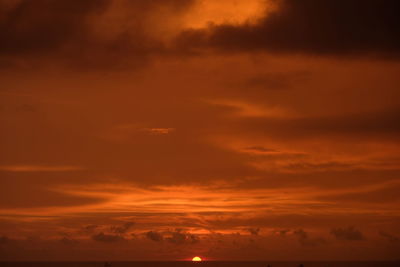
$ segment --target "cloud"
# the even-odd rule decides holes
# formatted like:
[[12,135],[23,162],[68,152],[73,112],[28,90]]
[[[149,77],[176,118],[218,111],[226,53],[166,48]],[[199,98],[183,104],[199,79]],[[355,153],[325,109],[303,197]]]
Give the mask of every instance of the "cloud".
[[58,48],[66,44],[69,40],[84,38],[85,33],[87,26],[85,22],[88,15],[97,11],[101,11],[109,2],[108,0],[91,0],[80,2],[45,0],[40,0],[33,2],[26,0],[21,0],[11,7],[7,9],[3,8],[0,12],[3,19],[0,24],[0,29],[3,34],[4,40],[0,45],[0,50],[2,54],[24,54],[41,53]]
[[250,51],[260,51],[277,52],[334,55],[342,54],[346,55],[361,54],[374,54],[398,56],[400,51],[400,31],[397,21],[397,14],[400,4],[397,0],[349,0],[344,3],[340,1],[332,0],[321,1],[317,0],[306,0],[302,1],[292,0],[280,0],[277,9],[272,12],[267,9],[265,17],[256,24],[245,23],[241,25],[212,25],[206,29],[192,29],[182,33],[178,39],[178,44],[183,48],[214,48],[221,52]]
[[258,235],[260,231],[260,228],[247,228],[246,230],[252,235]]
[[26,0],[20,0],[11,5],[0,4],[0,29],[3,41],[0,45],[0,58],[2,58],[3,67],[24,67],[51,62],[57,62],[67,66],[93,68],[117,68],[136,67],[145,64],[151,54],[160,54],[166,52],[162,40],[155,34],[163,32],[159,28],[167,27],[168,19],[184,11],[191,6],[194,0],[166,0],[144,1],[106,0],[69,1],[65,0],[40,0],[33,2]]
[[[64,208],[68,209],[72,207],[77,207],[81,206],[98,204],[105,201],[104,197],[99,198],[91,196],[84,197],[75,195],[67,194],[65,192],[54,190],[50,187],[59,181],[53,177],[68,175],[68,173],[59,172],[41,173],[18,173],[11,172],[4,175],[6,179],[2,180],[3,185],[0,189],[0,193],[1,199],[0,204],[0,208],[9,210],[9,211],[27,208],[32,210],[36,209],[57,208],[60,210]],[[54,179],[45,180],[43,183],[40,179],[48,175]],[[21,176],[26,177],[26,186],[21,184]],[[31,175],[35,175],[38,174],[38,179],[33,180]],[[15,179],[11,177],[19,177]],[[17,187],[15,183],[19,183]]]
[[168,237],[167,240],[172,243],[179,245],[186,243],[187,235],[179,230],[176,230],[174,233],[173,231],[171,237]]
[[78,166],[62,165],[57,166],[57,165],[53,166],[47,165],[4,165],[0,166],[0,171],[13,172],[62,172],[79,171],[83,170],[83,168]]
[[288,229],[280,229],[282,230],[278,230],[274,231],[275,234],[283,237],[287,235],[288,232],[289,234],[290,230]]
[[135,224],[134,222],[127,222],[122,225],[120,226],[113,226],[111,227],[111,231],[117,234],[124,234],[132,228]]
[[148,239],[157,242],[166,241],[173,244],[177,245],[190,244],[194,244],[199,242],[200,241],[197,235],[195,235],[178,228],[173,231],[167,231],[160,233],[162,232],[152,231],[146,232],[145,235]]
[[[34,4],[28,0],[22,0],[8,5],[0,3],[0,29],[4,41],[0,45],[1,67],[31,68],[36,66],[57,63],[64,66],[89,69],[121,69],[142,67],[155,57],[190,57],[197,48],[211,48],[223,52],[247,51],[254,52],[259,51],[316,54],[351,54],[398,55],[400,39],[394,10],[398,10],[399,4],[396,0],[381,1],[377,0],[350,0],[343,4],[333,0],[328,0],[323,3],[317,0],[307,0],[300,2],[293,0],[279,0],[279,8],[271,12],[267,3],[265,16],[250,23],[248,19],[239,19],[244,23],[222,24],[214,25],[207,28],[190,28],[197,19],[203,21],[210,13],[196,14],[196,0],[165,0],[143,1],[111,0],[91,0],[80,2],[61,0],[37,0]],[[273,89],[288,88],[292,83],[279,76],[275,77],[267,74],[247,81],[249,86]],[[251,9],[264,10],[260,6],[261,0]],[[220,7],[211,13],[224,15]],[[243,8],[240,12],[235,11],[236,15],[245,14],[247,10]],[[176,35],[180,36],[171,44],[170,40]],[[191,18],[193,23],[183,23]],[[226,6],[237,6],[227,2]],[[229,22],[229,17],[222,20]]]
[[347,227],[349,228],[336,228],[332,229],[330,233],[337,239],[340,240],[357,241],[361,241],[365,239],[364,236],[361,231],[357,230],[355,227],[351,226]]
[[370,139],[384,136],[392,138],[397,137],[400,132],[400,127],[397,122],[400,115],[400,109],[387,109],[389,110],[351,113],[337,115],[321,116],[317,115],[305,117],[299,116],[298,118],[282,117],[278,119],[262,118],[263,117],[249,119],[243,122],[243,127],[250,131],[259,131],[263,133],[268,132],[270,136],[278,137],[282,139],[287,138],[311,138],[329,136],[345,136],[349,138],[356,136],[359,138]]
[[396,180],[392,180],[394,181],[384,182],[371,187],[370,188],[366,187],[366,190],[353,191],[338,193],[339,194],[329,196],[329,195],[322,196],[321,199],[331,201],[351,203],[379,203],[397,203],[400,201],[400,197],[398,193],[400,189],[400,183]]
[[118,235],[105,234],[102,232],[99,233],[92,236],[92,240],[100,242],[111,243],[117,242],[125,240],[122,236]]
[[389,242],[394,243],[400,242],[400,238],[398,238],[398,237],[394,235],[383,231],[379,231],[379,235],[383,237],[389,241]]
[[92,224],[90,225],[84,226],[82,230],[85,232],[89,233],[93,233],[95,230],[99,228],[99,225],[96,225]]
[[276,150],[268,148],[261,146],[251,146],[249,147],[245,147],[244,150],[252,153],[272,153],[277,152]]
[[[370,159],[363,157],[355,157],[351,161],[344,159],[336,158],[333,159],[325,158],[321,155],[306,155],[299,157],[296,155],[286,154],[282,154],[278,155],[272,155],[253,162],[251,165],[260,170],[270,171],[284,173],[290,173],[294,174],[299,173],[305,173],[337,171],[366,170],[399,170],[398,160],[388,160],[384,163],[385,159]],[[389,195],[376,201],[385,201],[390,197],[397,199],[399,197],[388,190]],[[356,194],[354,200],[362,199],[363,195]],[[343,199],[347,198],[343,195]]]
[[227,99],[215,100],[216,99],[207,101],[209,104],[222,107],[231,112],[234,116],[238,117],[259,118],[270,118],[268,119],[288,118],[297,117],[294,113],[279,106],[272,106],[268,107],[245,102],[240,100],[225,100]]
[[163,240],[163,235],[160,233],[154,231],[150,231],[146,233],[146,237],[151,240],[157,242],[159,242]]
[[197,235],[189,234],[188,237],[189,242],[192,244],[194,244],[200,242],[200,239]]
[[142,131],[146,132],[151,135],[166,135],[171,133],[175,131],[175,128],[143,128]]
[[308,232],[307,232],[302,229],[298,229],[293,232],[293,234],[297,236],[299,241],[301,245],[306,246],[316,246],[321,245],[326,243],[326,240],[322,238],[310,238]]
[[173,232],[169,233],[171,235],[165,239],[173,244],[180,245],[188,243],[189,244],[194,244],[199,242],[199,240],[197,236],[183,231],[182,229],[177,229]]

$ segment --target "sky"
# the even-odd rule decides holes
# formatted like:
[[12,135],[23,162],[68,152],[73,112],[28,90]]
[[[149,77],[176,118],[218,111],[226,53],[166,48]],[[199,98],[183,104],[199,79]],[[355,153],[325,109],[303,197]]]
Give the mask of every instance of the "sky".
[[400,29],[398,0],[108,0],[0,0],[0,260],[188,260],[197,255],[206,260],[397,260],[400,247],[400,60]]

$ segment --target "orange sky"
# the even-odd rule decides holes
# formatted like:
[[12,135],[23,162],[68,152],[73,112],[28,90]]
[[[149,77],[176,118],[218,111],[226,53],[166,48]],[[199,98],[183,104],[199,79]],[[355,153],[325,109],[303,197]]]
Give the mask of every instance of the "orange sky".
[[197,255],[209,260],[397,260],[400,247],[400,167],[399,116],[400,99],[399,28],[394,10],[400,6],[397,0],[348,0],[346,4],[333,0],[228,1],[196,0],[160,0],[148,1],[107,0],[69,1],[65,0],[0,0],[0,105],[0,260],[185,260]]

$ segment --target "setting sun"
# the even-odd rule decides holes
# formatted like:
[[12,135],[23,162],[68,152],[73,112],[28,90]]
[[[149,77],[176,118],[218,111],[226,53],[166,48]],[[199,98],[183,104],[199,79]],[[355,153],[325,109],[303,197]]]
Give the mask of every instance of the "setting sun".
[[197,257],[193,257],[192,261],[197,262],[203,261],[202,260],[200,257],[196,256]]

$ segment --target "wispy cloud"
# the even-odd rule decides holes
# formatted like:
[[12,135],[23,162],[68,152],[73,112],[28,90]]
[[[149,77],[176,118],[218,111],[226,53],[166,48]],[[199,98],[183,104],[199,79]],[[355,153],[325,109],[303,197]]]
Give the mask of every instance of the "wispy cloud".
[[[59,207],[45,207],[25,209],[3,209],[2,213],[22,216],[27,215],[57,215],[68,216],[80,214],[105,214],[112,217],[124,214],[124,220],[134,221],[138,224],[147,223],[154,225],[196,226],[202,228],[210,228],[215,222],[218,226],[221,220],[240,220],[233,224],[229,223],[223,227],[228,228],[235,224],[240,231],[249,233],[249,227],[244,228],[239,221],[248,219],[263,218],[267,215],[272,216],[301,216],[305,214],[316,216],[339,215],[344,213],[359,214],[386,213],[392,216],[396,214],[394,206],[386,205],[384,211],[380,205],[361,206],[356,203],[347,203],[344,210],[341,202],[335,202],[335,196],[340,197],[347,194],[358,194],[371,192],[398,184],[398,180],[385,183],[355,188],[339,188],[335,189],[312,187],[260,188],[239,189],[235,187],[227,187],[191,185],[179,186],[155,186],[148,188],[139,187],[131,184],[93,184],[81,186],[61,186],[51,189],[60,193],[73,196],[105,199],[100,203]],[[124,225],[122,230],[130,228],[134,223]],[[253,225],[253,229],[258,229],[259,225]],[[119,231],[121,228],[112,228]]]
[[60,172],[79,171],[84,170],[84,168],[79,166],[65,165],[1,165],[0,167],[0,171],[13,172]]
[[164,135],[169,134],[175,131],[175,128],[142,128],[141,130],[150,134],[151,135]]
[[242,117],[253,117],[258,118],[256,117],[271,118],[290,118],[295,117],[294,113],[282,107],[278,106],[264,106],[246,102],[239,100],[232,100],[222,99],[218,100],[214,100],[209,100],[205,102],[210,103],[208,104],[224,107],[228,110],[231,110],[231,114],[235,116]]
[[361,241],[365,239],[365,238],[362,232],[354,227],[355,226],[351,226],[347,228],[335,228],[331,230],[331,234],[337,239],[340,240],[357,241]]

